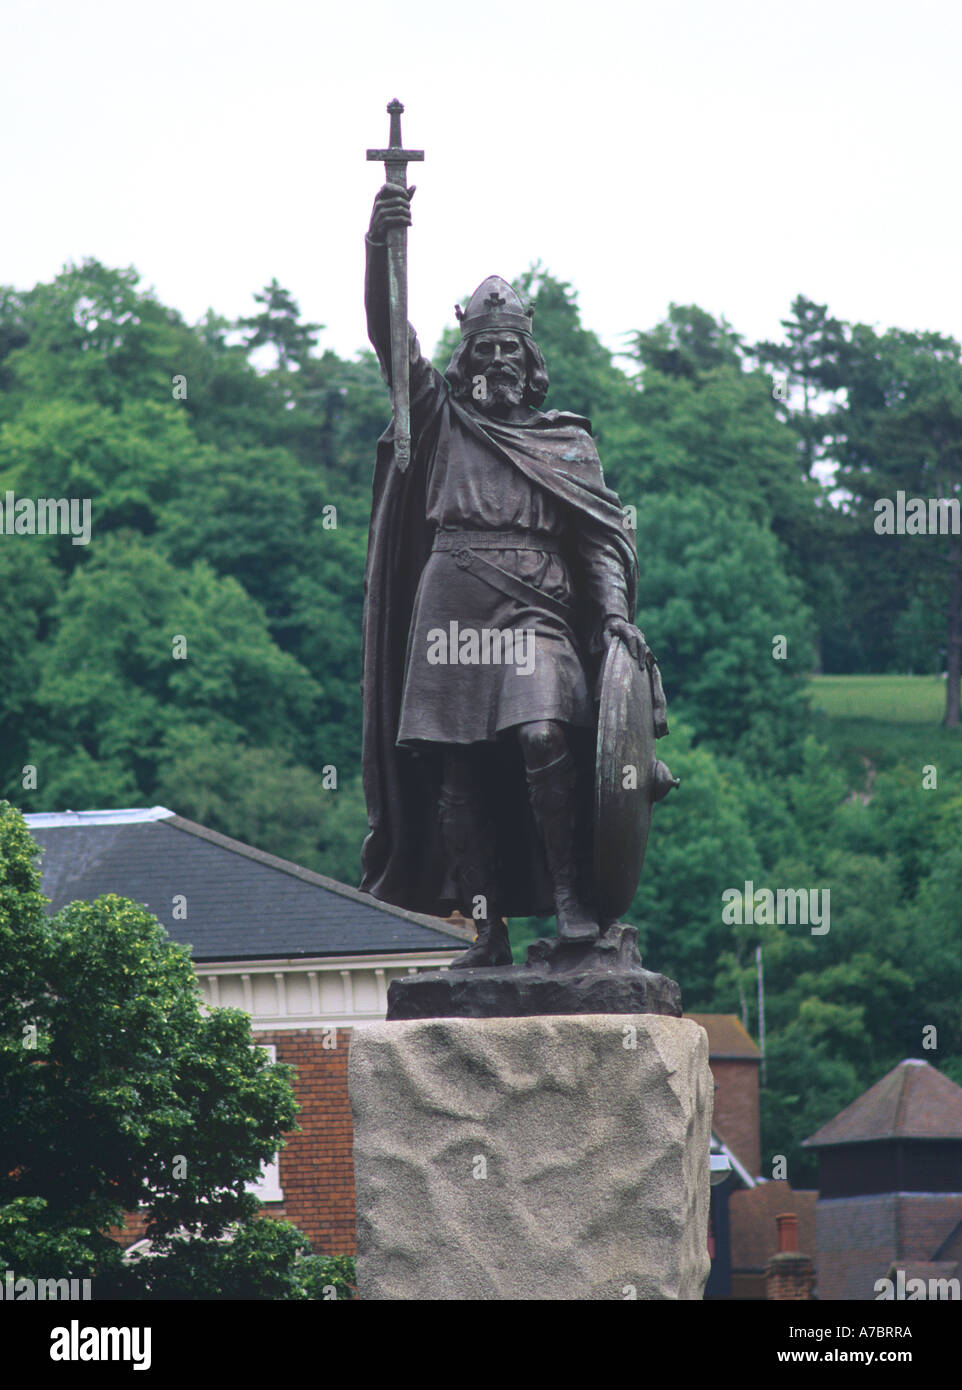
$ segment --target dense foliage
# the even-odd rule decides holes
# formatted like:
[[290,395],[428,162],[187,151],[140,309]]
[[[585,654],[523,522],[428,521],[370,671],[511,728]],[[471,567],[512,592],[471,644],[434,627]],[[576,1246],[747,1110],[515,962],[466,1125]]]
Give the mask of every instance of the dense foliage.
[[[18,811],[0,801],[0,1095],[0,1265],[24,1278],[91,1277],[95,1296],[208,1297],[285,1297],[324,1298],[322,1276],[344,1275],[310,1254],[305,1237],[287,1224],[257,1219],[262,1204],[246,1189],[295,1123],[298,1106],[290,1085],[291,1068],[267,1062],[264,1051],[252,1045],[249,1017],[237,1009],[202,1012],[188,950],[171,942],[146,909],[114,895],[72,904],[47,917],[33,842]],[[133,1267],[123,1265],[120,1248],[105,1233],[138,1209],[146,1222],[153,1252]]]
[[[924,1054],[962,1082],[958,908],[962,803],[951,777],[928,789],[915,762],[878,777],[864,803],[814,736],[806,695],[811,671],[947,671],[946,723],[957,725],[961,594],[959,537],[879,534],[875,524],[878,497],[959,497],[962,366],[958,344],[941,336],[843,324],[801,295],[792,305],[782,342],[753,345],[697,307],[672,305],[663,323],[627,334],[625,356],[616,360],[581,322],[574,291],[535,265],[517,283],[537,300],[536,328],[553,378],[547,405],[591,416],[608,479],[634,514],[641,571],[638,619],[661,663],[671,706],[673,735],[661,748],[684,784],[658,811],[657,844],[633,909],[650,964],[682,980],[687,1008],[740,1013],[756,1037],[755,950],[762,945],[768,1011],[764,1151],[792,1154],[792,1179],[812,1177],[798,1141],[906,1055],[920,1055],[923,1026],[937,1025],[938,1051]],[[24,810],[165,803],[182,814],[353,883],[365,821],[360,785],[359,639],[373,447],[389,407],[372,354],[348,361],[318,347],[322,327],[300,322],[296,300],[275,281],[256,297],[255,312],[233,325],[211,313],[193,328],[141,286],[136,273],[88,261],[29,291],[0,290],[0,496],[92,499],[91,543],[75,546],[69,536],[0,535],[3,659],[0,665],[0,790]],[[724,921],[721,894],[750,880],[757,886],[831,889],[831,931]],[[124,922],[132,940],[148,929],[131,909],[77,908],[78,921]]]

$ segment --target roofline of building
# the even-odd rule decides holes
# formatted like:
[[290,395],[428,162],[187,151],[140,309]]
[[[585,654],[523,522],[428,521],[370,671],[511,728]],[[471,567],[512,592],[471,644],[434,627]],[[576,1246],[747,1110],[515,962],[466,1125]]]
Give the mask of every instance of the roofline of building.
[[165,807],[159,805],[149,808],[107,809],[82,811],[44,812],[22,813],[28,827],[39,828],[117,824],[145,823],[173,817],[174,813]]
[[302,866],[251,846],[172,813],[167,823],[176,828],[261,864],[375,909],[452,937],[459,941],[473,941],[475,932],[468,928],[460,928],[439,918],[417,913],[381,901],[369,894]]
[[944,1251],[962,1227],[962,1221],[960,1219],[944,1239],[942,1243],[936,1250],[933,1255],[933,1260],[941,1260]]
[[[470,927],[459,927],[440,918],[414,912],[383,902],[369,894],[290,861],[281,858],[215,831],[179,815],[163,806],[148,808],[30,813],[24,817],[28,827],[43,828],[155,822],[161,821],[184,833],[192,834],[230,852],[237,853],[255,862],[380,911],[437,932],[462,944],[473,942],[475,933]],[[235,959],[261,959],[260,955]]]
[[816,1135],[802,1141],[800,1146],[814,1148],[848,1146],[906,1140],[914,1142],[949,1143],[962,1143],[962,1135],[898,1133],[892,1130],[868,1137],[858,1138],[817,1139]]
[[762,1056],[760,1048],[747,1031],[738,1015],[730,1013],[715,1013],[708,1011],[695,1010],[691,1012],[687,1011],[682,1015],[697,1022],[701,1019],[720,1020],[729,1020],[737,1033],[742,1034],[744,1040],[739,1051],[711,1051],[711,1056],[721,1060],[751,1060],[761,1063]]
[[458,952],[444,948],[419,948],[409,951],[394,947],[388,950],[366,953],[292,956],[248,957],[222,956],[193,961],[200,971],[222,975],[243,974],[248,964],[255,964],[268,970],[287,970],[302,973],[316,962],[319,969],[331,971],[359,967],[370,969],[373,957],[387,969],[414,966],[420,962],[428,963]]
[[728,1157],[735,1172],[748,1189],[754,1189],[758,1184],[758,1180],[753,1177],[728,1144],[712,1129],[710,1136],[710,1148],[716,1144],[721,1152]]
[[858,1201],[865,1202],[884,1200],[896,1198],[930,1202],[942,1202],[948,1199],[954,1201],[962,1199],[962,1191],[936,1192],[899,1189],[895,1191],[872,1193],[858,1193],[847,1196],[825,1197],[819,1190],[818,1204],[838,1203]]
[[366,952],[355,951],[350,953],[309,953],[279,957],[276,953],[261,956],[239,955],[196,956],[190,946],[192,963],[200,970],[223,974],[242,973],[249,968],[303,971],[315,968],[322,970],[365,968],[386,963],[385,968],[413,965],[426,961],[454,959],[460,954],[459,945],[430,947],[420,946],[407,949],[395,945]]
[[845,1144],[868,1143],[901,1139],[916,1141],[935,1141],[950,1142],[962,1139],[962,1132],[936,1134],[907,1132],[892,1128],[863,1137],[820,1137],[839,1125],[852,1127],[857,1130],[865,1124],[864,1112],[867,1108],[871,1114],[871,1105],[865,1106],[865,1098],[880,1090],[884,1083],[894,1081],[897,1086],[894,1118],[892,1124],[899,1125],[909,1102],[909,1086],[913,1072],[908,1069],[925,1068],[935,1080],[929,1083],[941,1086],[944,1080],[950,1089],[961,1090],[956,1083],[928,1061],[920,1058],[905,1058],[881,1078],[803,1141],[801,1146],[814,1149]]

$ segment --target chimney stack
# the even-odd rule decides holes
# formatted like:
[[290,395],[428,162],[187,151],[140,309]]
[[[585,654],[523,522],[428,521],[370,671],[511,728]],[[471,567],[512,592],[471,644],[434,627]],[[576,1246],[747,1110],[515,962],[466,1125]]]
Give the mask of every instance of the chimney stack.
[[776,1216],[776,1222],[778,1231],[779,1253],[798,1252],[798,1219],[795,1213],[783,1213]]
[[793,1213],[783,1213],[776,1216],[778,1239],[778,1252],[770,1259],[766,1272],[766,1296],[768,1300],[787,1301],[807,1301],[812,1299],[815,1280],[814,1268],[811,1258],[798,1250],[798,1216]]

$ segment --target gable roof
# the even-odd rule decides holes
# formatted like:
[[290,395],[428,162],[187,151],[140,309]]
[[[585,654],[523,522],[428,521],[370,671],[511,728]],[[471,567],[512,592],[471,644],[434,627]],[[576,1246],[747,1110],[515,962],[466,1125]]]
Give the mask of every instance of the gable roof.
[[962,1088],[924,1060],[907,1058],[810,1137],[803,1141],[803,1146],[815,1147],[889,1139],[962,1139]]
[[761,1061],[761,1052],[736,1015],[687,1013],[683,1015],[704,1027],[708,1034],[710,1058],[730,1060],[738,1059]]
[[[144,904],[164,926],[173,940],[191,946],[196,961],[453,951],[474,938],[472,930],[388,905],[354,888],[209,829],[159,806],[147,809],[27,814],[24,821],[42,849],[43,890],[54,911],[75,899],[87,900],[112,892]],[[185,898],[186,920],[174,919],[174,897]]]

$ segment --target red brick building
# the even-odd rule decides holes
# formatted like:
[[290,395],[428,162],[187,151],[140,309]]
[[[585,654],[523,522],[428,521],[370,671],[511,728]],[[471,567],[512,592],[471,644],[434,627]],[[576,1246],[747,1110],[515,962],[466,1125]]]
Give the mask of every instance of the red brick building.
[[[352,888],[155,807],[147,810],[40,813],[24,817],[42,851],[43,889],[55,911],[67,902],[113,892],[143,903],[165,927],[173,940],[191,946],[200,990],[207,1006],[237,1006],[249,1013],[257,1044],[271,1048],[274,1059],[295,1066],[300,1126],[254,1187],[272,1215],[287,1218],[306,1234],[318,1254],[354,1254],[355,1242],[352,1130],[347,1088],[348,1045],[352,1028],[385,1018],[388,985],[399,975],[448,965],[474,936],[470,929],[384,905]],[[143,1236],[143,1223],[133,1214],[119,1237],[126,1246]]]
[[962,1089],[924,1060],[906,1059],[804,1142],[818,1151],[820,1170],[815,1249],[820,1298],[875,1300],[877,1282],[901,1268],[907,1277],[962,1278]]
[[714,1079],[713,1152],[727,1154],[733,1169],[727,1181],[712,1188],[710,1212],[713,1266],[705,1293],[706,1299],[766,1299],[766,1268],[778,1249],[777,1214],[792,1213],[798,1218],[798,1232],[802,1250],[814,1250],[814,1215],[816,1191],[794,1191],[786,1180],[775,1181],[762,1172],[760,1145],[760,1051],[736,1015],[687,1014],[706,1030],[709,1042],[709,1064]]

